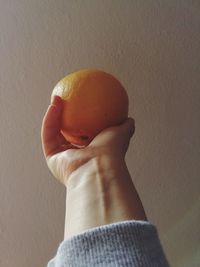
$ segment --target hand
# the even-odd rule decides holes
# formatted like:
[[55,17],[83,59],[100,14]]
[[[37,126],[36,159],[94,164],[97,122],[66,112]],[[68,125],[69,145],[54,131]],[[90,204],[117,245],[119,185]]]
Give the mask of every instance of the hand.
[[129,145],[130,139],[133,135],[135,130],[134,121],[132,118],[128,118],[122,125],[118,126],[111,127],[104,130],[95,137],[89,145],[83,148],[78,148],[67,142],[61,133],[60,129],[61,127],[61,118],[63,106],[63,100],[58,96],[54,96],[52,103],[49,106],[42,123],[42,127],[41,134],[43,151],[46,159],[47,164],[50,170],[55,177],[61,182],[66,185],[69,178],[71,174],[80,168],[89,161],[93,158],[100,157],[103,155],[105,155],[111,158],[115,158],[124,159],[126,153]]

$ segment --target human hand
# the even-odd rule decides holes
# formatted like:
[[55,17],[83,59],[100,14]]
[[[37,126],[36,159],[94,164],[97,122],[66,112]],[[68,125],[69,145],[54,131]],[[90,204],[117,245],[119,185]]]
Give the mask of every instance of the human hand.
[[62,134],[60,130],[61,126],[61,118],[63,106],[63,100],[58,96],[54,96],[52,103],[50,104],[46,113],[43,119],[41,133],[42,142],[42,146],[46,161],[49,168],[53,175],[62,183],[66,185],[69,178],[71,174],[81,168],[86,163],[94,158],[98,158],[104,155],[112,160],[117,159],[123,160],[127,151],[131,137],[133,136],[135,130],[134,121],[132,118],[128,118],[124,123],[119,126],[116,126],[108,128],[99,133],[91,142],[89,145],[83,148],[78,148],[66,141]]

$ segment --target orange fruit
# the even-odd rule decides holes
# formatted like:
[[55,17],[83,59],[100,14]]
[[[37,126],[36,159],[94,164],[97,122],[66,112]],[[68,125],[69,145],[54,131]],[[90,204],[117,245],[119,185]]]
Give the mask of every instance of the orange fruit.
[[53,90],[51,97],[58,94],[64,101],[64,105],[61,124],[61,131],[66,140],[73,144],[80,146],[85,146],[89,144],[96,135],[104,129],[113,126],[123,123],[128,118],[128,96],[122,84],[114,77],[112,75],[100,70],[87,69],[75,72],[68,75],[60,81],[57,84]]

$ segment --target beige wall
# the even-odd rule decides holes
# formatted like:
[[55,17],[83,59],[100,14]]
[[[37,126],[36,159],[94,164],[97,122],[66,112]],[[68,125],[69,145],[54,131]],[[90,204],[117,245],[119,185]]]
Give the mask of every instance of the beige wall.
[[54,254],[63,235],[65,189],[53,179],[46,166],[42,153],[40,139],[40,130],[42,118],[49,102],[52,89],[59,79],[69,72],[86,67],[94,67],[106,70],[119,78],[127,88],[130,100],[130,115],[136,118],[136,134],[127,155],[127,163],[144,204],[150,221],[157,225],[161,240],[170,261],[174,267],[197,267],[200,261],[199,229],[200,209],[199,189],[200,185],[199,177],[200,97],[200,32],[200,1],[154,0],[147,1],[141,0],[84,0],[42,0],[0,0],[0,119],[1,125],[0,150],[0,267],[43,267]]

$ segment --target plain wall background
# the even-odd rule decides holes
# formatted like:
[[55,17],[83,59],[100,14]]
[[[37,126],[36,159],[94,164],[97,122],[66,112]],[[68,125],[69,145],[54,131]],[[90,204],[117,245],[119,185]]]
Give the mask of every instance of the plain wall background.
[[145,207],[149,220],[157,225],[161,241],[170,262],[174,267],[197,267],[200,261],[200,198],[199,194],[200,182],[199,178],[200,136],[200,87],[200,1],[154,0],[147,1],[141,0],[48,0],[0,0],[0,119],[1,125],[0,152],[0,267],[42,267],[53,257],[59,244],[63,240],[64,218],[65,190],[52,176],[47,167],[42,153],[40,137],[41,122],[50,100],[50,95],[55,84],[68,73],[83,68],[93,67],[102,69],[118,77],[127,89],[130,101],[130,115],[136,119],[136,132],[127,154],[127,163],[131,174]]

